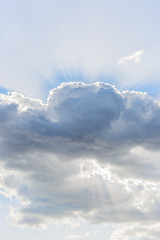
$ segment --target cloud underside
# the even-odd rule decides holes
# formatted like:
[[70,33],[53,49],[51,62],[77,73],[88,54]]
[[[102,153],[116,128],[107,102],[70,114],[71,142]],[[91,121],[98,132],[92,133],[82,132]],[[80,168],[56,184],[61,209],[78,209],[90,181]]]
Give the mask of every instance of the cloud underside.
[[159,147],[160,143],[160,104],[144,92],[120,92],[111,85],[103,83],[86,84],[82,83],[65,83],[51,91],[46,105],[39,100],[28,98],[18,93],[12,93],[0,96],[0,127],[1,193],[10,199],[13,195],[20,201],[19,208],[12,208],[10,215],[15,224],[24,226],[37,227],[43,227],[50,222],[70,218],[87,220],[92,223],[108,223],[117,224],[121,227],[112,235],[112,239],[127,239],[134,236],[143,237],[143,232],[148,232],[148,238],[156,238],[159,234],[157,224],[160,220],[159,206],[160,202],[160,167],[159,163],[160,155]]

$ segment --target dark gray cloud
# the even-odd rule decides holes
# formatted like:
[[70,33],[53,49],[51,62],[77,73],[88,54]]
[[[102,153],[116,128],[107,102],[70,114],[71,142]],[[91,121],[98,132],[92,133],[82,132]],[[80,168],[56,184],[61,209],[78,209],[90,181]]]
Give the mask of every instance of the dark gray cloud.
[[51,91],[46,105],[39,100],[31,99],[17,93],[12,93],[7,96],[1,94],[0,111],[0,161],[5,173],[1,177],[1,186],[4,190],[5,195],[15,195],[21,199],[21,205],[19,210],[11,214],[16,224],[34,226],[42,226],[55,219],[71,217],[76,218],[80,217],[95,223],[108,222],[112,223],[145,222],[149,219],[153,223],[160,220],[160,215],[156,208],[160,202],[158,189],[160,184],[159,180],[160,169],[159,164],[160,122],[159,124],[160,110],[159,103],[145,93],[139,92],[120,92],[110,85],[103,83],[88,84],[80,83],[66,83]]

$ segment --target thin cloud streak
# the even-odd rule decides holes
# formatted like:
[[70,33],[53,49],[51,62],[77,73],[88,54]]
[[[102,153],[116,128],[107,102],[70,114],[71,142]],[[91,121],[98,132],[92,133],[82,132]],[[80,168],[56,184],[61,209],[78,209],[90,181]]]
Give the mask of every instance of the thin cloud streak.
[[144,50],[139,50],[137,51],[131,55],[129,56],[121,57],[119,61],[118,60],[118,64],[120,64],[124,65],[130,62],[140,63],[142,55],[144,54]]

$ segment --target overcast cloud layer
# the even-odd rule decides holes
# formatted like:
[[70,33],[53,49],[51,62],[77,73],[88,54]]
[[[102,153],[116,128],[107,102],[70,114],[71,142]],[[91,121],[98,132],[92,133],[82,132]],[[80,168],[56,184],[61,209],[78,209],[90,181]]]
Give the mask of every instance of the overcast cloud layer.
[[129,239],[133,237],[140,239],[146,234],[146,239],[158,239],[160,215],[159,207],[160,201],[160,169],[159,165],[160,153],[159,149],[160,141],[160,104],[146,93],[129,91],[120,92],[111,85],[104,83],[85,84],[81,83],[66,83],[50,91],[47,104],[43,104],[40,100],[28,98],[14,92],[7,95],[0,94],[0,135],[1,193],[9,198],[15,196],[17,200],[19,209],[12,208],[10,216],[14,224],[40,228],[54,221],[69,219],[85,220],[97,224],[102,223],[117,224],[116,231],[112,234],[111,239]]

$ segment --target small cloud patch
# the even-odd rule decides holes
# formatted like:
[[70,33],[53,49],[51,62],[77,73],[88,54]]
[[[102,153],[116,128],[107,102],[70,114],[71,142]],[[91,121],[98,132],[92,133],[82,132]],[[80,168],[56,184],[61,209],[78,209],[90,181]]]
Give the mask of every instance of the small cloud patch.
[[129,62],[140,63],[142,55],[144,54],[144,50],[139,50],[137,51],[131,55],[127,56],[124,56],[119,59],[118,64],[124,65],[128,63]]

